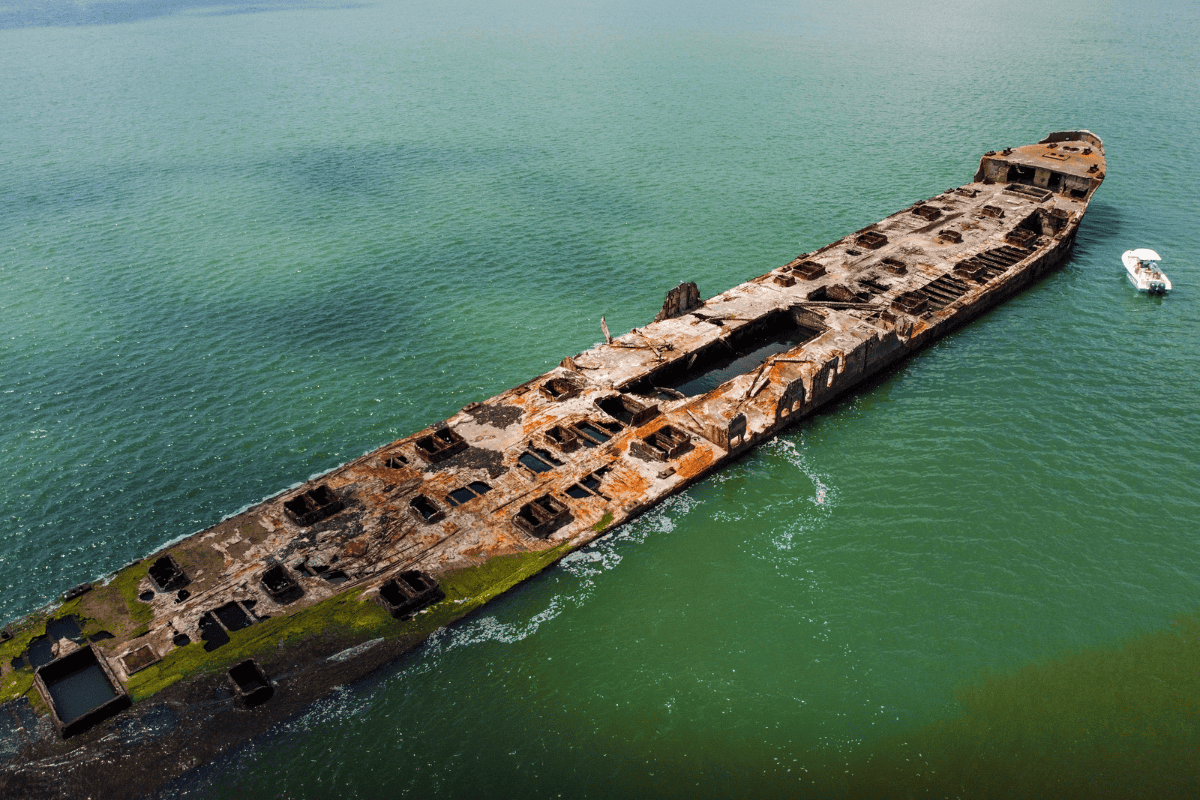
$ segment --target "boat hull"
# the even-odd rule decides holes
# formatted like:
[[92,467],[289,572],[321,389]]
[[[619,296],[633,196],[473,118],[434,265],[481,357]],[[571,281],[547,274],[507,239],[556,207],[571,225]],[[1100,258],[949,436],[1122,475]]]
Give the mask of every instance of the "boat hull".
[[1126,270],[1128,278],[1137,290],[1150,294],[1168,294],[1172,289],[1172,284],[1165,274],[1155,266],[1148,266],[1139,260],[1133,251],[1126,251],[1122,257],[1122,262]]

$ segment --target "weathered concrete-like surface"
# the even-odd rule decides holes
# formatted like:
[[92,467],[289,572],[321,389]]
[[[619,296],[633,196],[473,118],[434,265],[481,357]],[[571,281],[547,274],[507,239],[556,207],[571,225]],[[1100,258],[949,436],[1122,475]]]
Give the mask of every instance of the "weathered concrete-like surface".
[[[940,194],[703,302],[693,283],[673,289],[656,321],[565,361],[549,372],[319,477],[119,571],[109,583],[12,626],[0,653],[0,732],[0,792],[6,796],[138,796],[303,709],[334,686],[364,675],[415,646],[431,633],[703,476],[846,391],[1030,284],[1066,259],[1091,196],[1105,177],[1101,140],[1084,131],[1055,133],[1039,144],[984,155],[973,183]],[[47,720],[49,698],[34,686],[34,651],[63,657],[88,638],[134,705],[64,741]],[[275,695],[252,710],[240,702],[225,670],[251,656],[271,679]],[[78,619],[79,635],[40,641],[49,621]]]

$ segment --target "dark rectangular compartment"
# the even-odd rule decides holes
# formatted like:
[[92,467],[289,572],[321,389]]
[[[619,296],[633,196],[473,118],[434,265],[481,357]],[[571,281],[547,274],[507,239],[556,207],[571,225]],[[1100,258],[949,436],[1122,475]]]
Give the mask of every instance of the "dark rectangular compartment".
[[807,260],[795,266],[792,271],[797,276],[805,280],[813,280],[826,274],[826,268],[818,262]]
[[442,428],[426,436],[417,439],[414,444],[414,448],[418,455],[431,464],[439,463],[466,449],[468,443],[456,432],[450,428]]
[[278,564],[266,570],[261,576],[260,580],[268,595],[277,602],[283,604],[290,603],[302,596],[303,592],[297,581],[292,576],[286,566]]
[[399,619],[406,619],[422,609],[439,601],[445,597],[436,579],[418,570],[409,570],[386,582],[380,587],[379,596],[380,602],[391,615]]
[[343,502],[336,492],[323,484],[301,493],[283,503],[285,510],[298,525],[308,526],[334,515],[345,507]]
[[581,390],[580,384],[574,380],[564,377],[556,377],[548,380],[541,386],[541,390],[546,396],[553,400],[559,401],[569,399],[579,394]]
[[213,610],[214,614],[226,630],[233,632],[248,628],[253,622],[240,605],[236,602],[229,602]]
[[811,324],[801,311],[779,310],[741,326],[725,337],[690,355],[679,358],[629,388],[630,393],[652,394],[659,388],[672,389],[686,396],[700,395],[712,390],[730,379],[752,371],[768,357],[791,350],[821,334],[823,329]]
[[631,445],[631,452],[635,452],[650,460],[665,461],[677,458],[692,449],[690,438],[680,430],[670,425],[666,425],[655,432],[643,438],[634,440]]
[[1022,228],[1018,228],[1006,234],[1005,240],[1008,244],[1025,249],[1030,249],[1038,234],[1034,231]]
[[624,394],[619,394],[597,399],[596,406],[608,416],[626,426],[639,427],[660,414],[657,404],[646,404]]
[[873,250],[881,248],[889,242],[887,236],[877,231],[868,231],[856,237],[856,243],[865,248]]
[[445,511],[442,509],[428,497],[422,494],[418,494],[410,501],[409,505],[413,512],[419,516],[421,520],[427,523],[432,523],[441,520],[445,515]]
[[150,567],[148,571],[149,576],[155,585],[162,591],[166,592],[178,590],[189,584],[190,580],[179,565],[171,555],[164,555],[156,560]]
[[518,528],[535,537],[544,539],[571,519],[570,511],[566,506],[551,495],[543,495],[524,505],[514,517],[514,522]]
[[252,658],[235,665],[228,670],[228,675],[238,695],[248,707],[260,705],[271,697],[274,692],[274,688],[269,679],[259,666]]
[[131,705],[131,701],[101,655],[89,646],[75,651],[36,669],[35,682],[50,708],[54,725],[64,739],[86,730]]
[[605,431],[590,422],[585,420],[573,424],[571,428],[578,436],[580,443],[585,447],[591,448],[604,443],[611,439],[611,433]]

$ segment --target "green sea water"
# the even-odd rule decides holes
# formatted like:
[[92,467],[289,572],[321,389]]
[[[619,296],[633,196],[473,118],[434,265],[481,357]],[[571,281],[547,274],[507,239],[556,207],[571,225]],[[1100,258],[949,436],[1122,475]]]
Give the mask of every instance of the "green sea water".
[[[714,294],[973,176],[981,152],[1033,142],[1052,130],[1088,128],[1105,140],[1109,168],[1065,268],[822,413],[433,639],[401,662],[167,789],[170,798],[1045,796],[1193,796],[1200,787],[1200,525],[1199,167],[1200,7],[1187,3],[770,2],[264,2],[11,0],[0,8],[0,618],[8,620],[263,498],[538,374],[600,340],[600,315],[615,333],[646,323],[682,279]],[[1176,290],[1164,299],[1136,295],[1118,260],[1131,247],[1156,248]]]

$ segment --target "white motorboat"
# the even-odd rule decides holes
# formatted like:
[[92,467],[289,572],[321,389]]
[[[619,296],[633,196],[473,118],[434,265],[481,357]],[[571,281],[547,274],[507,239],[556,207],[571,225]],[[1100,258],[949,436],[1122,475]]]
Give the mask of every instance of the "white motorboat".
[[1155,294],[1164,294],[1172,290],[1172,284],[1159,267],[1158,263],[1162,258],[1154,251],[1149,249],[1141,248],[1127,251],[1122,256],[1122,261],[1127,271],[1130,281],[1136,286],[1139,291]]

